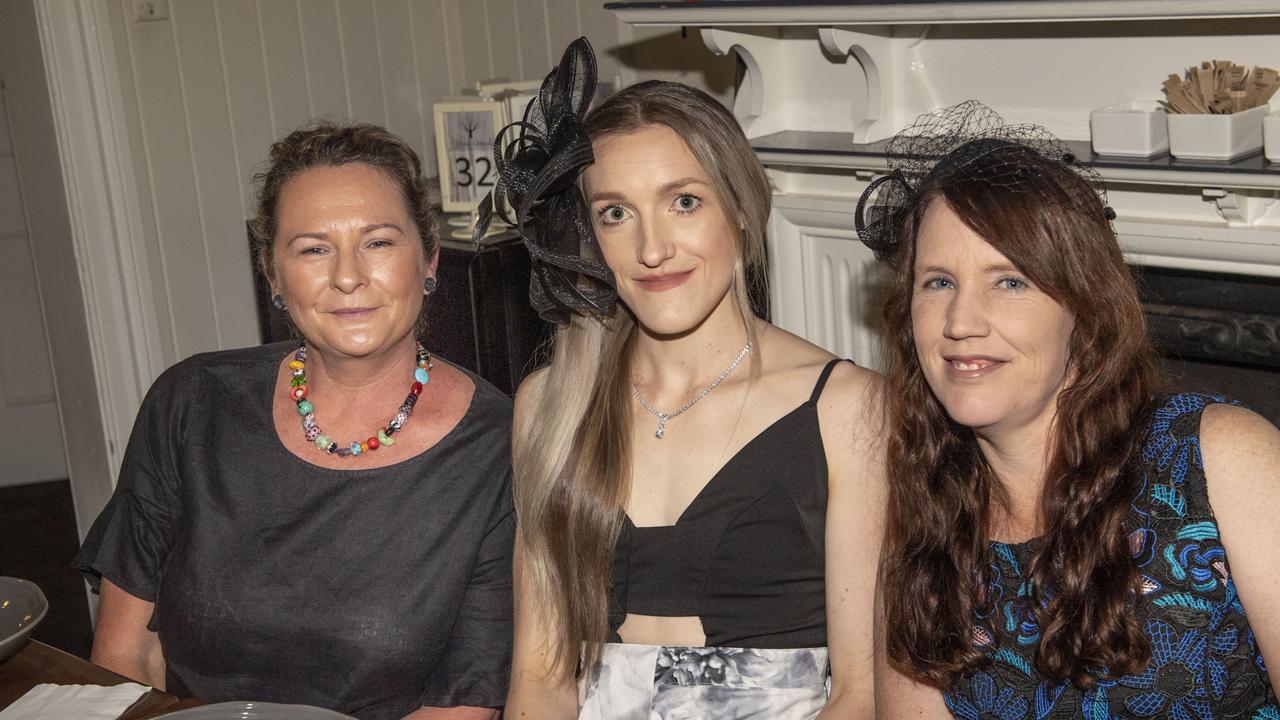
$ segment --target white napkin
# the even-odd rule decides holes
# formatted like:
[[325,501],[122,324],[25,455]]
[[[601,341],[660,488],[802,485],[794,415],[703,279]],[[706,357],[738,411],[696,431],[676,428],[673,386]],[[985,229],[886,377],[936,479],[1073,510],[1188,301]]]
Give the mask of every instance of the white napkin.
[[151,688],[137,683],[125,683],[113,686],[38,684],[0,713],[0,720],[66,720],[72,718],[79,720],[114,720]]

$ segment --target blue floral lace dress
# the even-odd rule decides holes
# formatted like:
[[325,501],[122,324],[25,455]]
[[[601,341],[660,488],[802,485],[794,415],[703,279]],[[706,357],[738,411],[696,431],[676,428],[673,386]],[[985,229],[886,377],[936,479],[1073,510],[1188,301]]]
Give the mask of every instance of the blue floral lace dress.
[[1069,683],[1042,680],[1033,666],[1040,633],[1029,607],[1024,575],[1037,541],[1018,544],[991,543],[992,591],[998,599],[991,614],[976,617],[973,638],[992,661],[989,667],[957,682],[944,696],[952,715],[969,720],[1168,718],[1179,720],[1235,719],[1280,720],[1280,710],[1261,655],[1229,571],[1229,565],[1208,500],[1199,443],[1200,416],[1205,406],[1224,399],[1197,395],[1177,395],[1169,398],[1154,414],[1143,449],[1145,482],[1129,513],[1127,529],[1133,557],[1142,575],[1142,626],[1151,643],[1152,659],[1141,673],[1101,682],[1087,693]]

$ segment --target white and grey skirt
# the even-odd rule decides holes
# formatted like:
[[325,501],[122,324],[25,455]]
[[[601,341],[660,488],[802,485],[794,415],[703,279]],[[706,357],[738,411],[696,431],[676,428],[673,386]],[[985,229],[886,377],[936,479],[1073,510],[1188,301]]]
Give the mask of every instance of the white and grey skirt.
[[580,720],[700,720],[707,717],[728,720],[812,720],[827,702],[829,683],[828,648],[782,649],[758,649],[668,646],[608,643],[603,646],[599,667],[580,682]]

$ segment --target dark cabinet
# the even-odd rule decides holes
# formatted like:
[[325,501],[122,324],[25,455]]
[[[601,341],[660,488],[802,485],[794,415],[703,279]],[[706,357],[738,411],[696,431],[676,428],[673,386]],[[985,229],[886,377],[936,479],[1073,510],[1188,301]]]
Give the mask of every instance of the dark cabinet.
[[505,392],[512,394],[524,377],[536,367],[537,353],[551,337],[554,326],[540,319],[529,304],[530,258],[523,244],[513,233],[489,237],[478,251],[474,251],[469,241],[442,240],[438,270],[439,288],[429,301],[424,344],[435,353],[476,372]]

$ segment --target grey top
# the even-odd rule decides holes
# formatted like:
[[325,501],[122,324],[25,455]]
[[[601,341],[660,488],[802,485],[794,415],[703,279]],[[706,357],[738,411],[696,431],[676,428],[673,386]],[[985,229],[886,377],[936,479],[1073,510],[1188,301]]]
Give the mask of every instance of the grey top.
[[[472,403],[455,428],[424,453],[384,468],[335,470],[313,465],[284,448],[273,427],[272,403],[279,362],[295,348],[290,342],[272,345],[193,356],[166,371],[150,389],[136,420],[114,495],[93,526],[74,564],[97,586],[103,576],[131,594],[157,604],[149,626],[158,632],[167,663],[169,691],[210,701],[249,700],[315,704],[367,719],[398,718],[422,705],[501,706],[506,690],[512,639],[511,561],[515,522],[510,486],[511,401],[478,376]],[[419,406],[432,402],[429,385]]]

